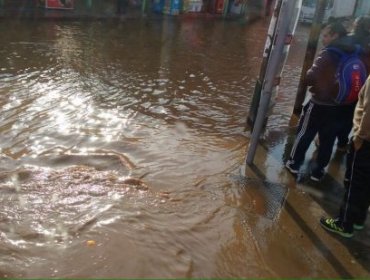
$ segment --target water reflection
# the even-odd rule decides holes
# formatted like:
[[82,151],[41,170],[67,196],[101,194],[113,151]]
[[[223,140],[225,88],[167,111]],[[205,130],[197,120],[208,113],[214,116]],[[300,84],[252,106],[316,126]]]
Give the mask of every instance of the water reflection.
[[[235,187],[228,175],[238,169],[243,159],[246,142],[243,130],[246,113],[258,72],[264,37],[268,22],[244,25],[235,22],[169,19],[161,21],[93,22],[27,22],[3,21],[0,28],[3,38],[0,50],[0,175],[1,264],[0,275],[10,277],[170,277],[248,276],[275,275],[266,268],[239,272],[236,263],[245,264],[244,252],[254,250],[253,240],[247,241],[253,233],[245,235],[240,233],[238,199],[228,205],[229,189]],[[227,258],[241,242],[251,242],[233,258]],[[86,240],[95,240],[96,246],[86,246]],[[281,126],[279,118],[271,122]],[[228,272],[221,272],[225,265]]]

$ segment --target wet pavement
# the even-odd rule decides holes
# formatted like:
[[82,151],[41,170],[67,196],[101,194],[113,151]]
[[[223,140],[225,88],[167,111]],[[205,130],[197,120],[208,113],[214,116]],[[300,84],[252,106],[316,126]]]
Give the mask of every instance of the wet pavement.
[[369,226],[351,240],[338,239],[320,228],[318,222],[321,214],[335,214],[342,192],[343,154],[336,154],[329,168],[329,174],[321,184],[311,184],[303,175],[298,183],[282,166],[294,138],[294,122],[291,113],[302,64],[302,53],[307,41],[308,27],[299,26],[284,73],[284,79],[253,166],[245,167],[244,160],[250,133],[243,129],[261,59],[261,53],[268,21],[259,21],[252,24],[204,19],[167,19],[162,21],[134,20],[120,23],[104,22],[42,22],[5,20],[0,26],[3,44],[0,51],[0,276],[20,278],[51,277],[95,278],[132,277],[170,278],[229,277],[322,277],[369,277]]
[[[307,154],[307,159],[298,178],[290,174],[284,167],[282,163],[287,156],[294,139],[294,126],[284,131],[276,131],[264,139],[259,147],[254,165],[246,167],[244,175],[251,181],[257,181],[260,189],[266,192],[266,186],[274,184],[286,190],[285,199],[280,209],[278,225],[284,233],[280,237],[284,247],[288,244],[299,247],[306,264],[311,262],[317,273],[314,277],[335,278],[368,278],[370,274],[369,270],[370,264],[370,239],[369,220],[364,231],[356,232],[352,239],[346,239],[324,231],[319,224],[319,219],[323,216],[335,216],[339,208],[344,190],[341,180],[343,178],[345,154],[341,152],[335,152],[328,168],[328,172],[322,181],[318,183],[309,180],[310,159],[315,156],[315,148],[311,147]],[[285,277],[304,277],[304,268],[298,266],[301,271],[296,271],[294,275],[284,276]],[[294,270],[297,264],[286,263]],[[292,116],[292,123],[297,122],[296,118]],[[276,143],[277,137],[283,142]],[[250,186],[247,182],[246,189]]]

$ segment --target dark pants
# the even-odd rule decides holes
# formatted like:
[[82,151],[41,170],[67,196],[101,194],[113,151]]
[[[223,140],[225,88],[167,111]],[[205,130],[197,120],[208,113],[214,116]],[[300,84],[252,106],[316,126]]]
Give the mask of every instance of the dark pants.
[[315,167],[319,170],[324,169],[328,164],[330,160],[334,144],[339,128],[337,117],[340,111],[340,106],[332,106],[320,105],[310,101],[304,106],[299,123],[296,139],[291,152],[289,161],[291,166],[298,170],[303,162],[307,151],[316,134],[318,133],[320,141]]
[[337,134],[338,141],[337,146],[340,147],[344,147],[348,144],[349,140],[348,137],[352,129],[354,112],[356,105],[356,103],[352,103],[354,104],[340,106],[342,107],[341,112],[340,117],[342,125]]
[[352,142],[351,145],[348,163],[352,163],[347,166],[347,175],[349,180],[349,184],[346,190],[340,210],[340,214],[339,219],[343,222],[342,226],[349,230],[353,230],[353,224],[364,224],[365,222],[370,204],[370,142],[364,141],[362,147],[357,151],[354,150]]

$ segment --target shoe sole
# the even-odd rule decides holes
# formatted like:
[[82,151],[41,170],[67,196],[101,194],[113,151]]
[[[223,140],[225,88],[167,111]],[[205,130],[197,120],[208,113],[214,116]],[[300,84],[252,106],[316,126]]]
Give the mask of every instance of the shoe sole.
[[364,229],[366,227],[363,225],[354,224],[353,226],[354,230],[359,231]]
[[313,176],[310,176],[310,178],[312,181],[319,182],[323,179],[322,178],[318,178]]
[[286,163],[285,168],[289,170],[289,172],[295,175],[298,174],[298,170],[296,170],[292,168],[287,164]]
[[346,238],[351,238],[355,235],[352,233],[345,233],[334,230],[328,227],[320,222],[320,224],[324,229],[328,231],[339,235]]

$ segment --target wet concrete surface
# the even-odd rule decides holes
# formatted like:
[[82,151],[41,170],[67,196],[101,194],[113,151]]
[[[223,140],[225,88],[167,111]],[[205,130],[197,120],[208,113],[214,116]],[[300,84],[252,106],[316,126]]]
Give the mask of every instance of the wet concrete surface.
[[[292,105],[299,77],[308,30],[306,26],[299,26],[284,73],[276,104],[257,152],[255,165],[247,168],[243,163],[250,135],[243,127],[259,65],[268,21],[259,21],[251,25],[209,20],[174,20],[161,21],[134,21],[117,24],[102,22],[43,22],[3,21],[0,27],[4,40],[0,52],[0,194],[0,276],[11,278],[64,277],[79,278],[209,278],[294,277],[349,278],[369,277],[369,227],[349,241],[337,238],[319,228],[318,219],[325,213],[334,214],[342,196],[343,155],[336,154],[329,168],[329,174],[321,184],[312,184],[304,179],[298,182],[282,167],[293,140],[295,119],[291,120]],[[306,167],[314,150],[313,146],[307,156]]]
[[[343,278],[368,278],[370,274],[370,224],[368,219],[364,230],[356,232],[352,239],[343,238],[322,229],[319,224],[319,219],[323,216],[335,217],[337,215],[344,191],[342,180],[344,176],[346,153],[335,150],[326,175],[320,183],[309,180],[310,162],[315,155],[316,148],[312,144],[307,154],[307,158],[301,170],[304,170],[298,176],[294,176],[287,171],[282,164],[286,159],[294,140],[296,117],[292,116],[291,128],[275,132],[271,135],[267,135],[259,147],[257,159],[253,165],[246,166],[245,173],[246,178],[253,178],[259,182],[261,189],[266,189],[266,184],[274,183],[286,188],[287,192],[281,211],[280,218],[289,240],[281,242],[290,242],[296,246],[300,247],[313,266],[325,263],[325,272],[318,277]],[[276,145],[277,138],[283,141]]]

